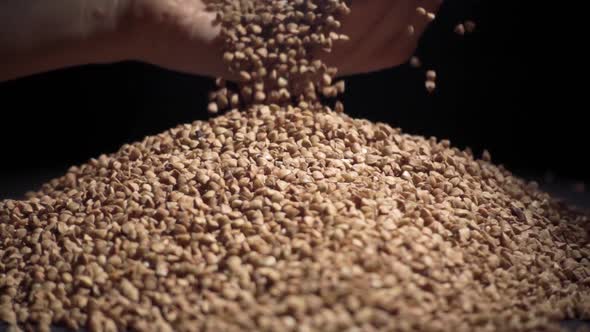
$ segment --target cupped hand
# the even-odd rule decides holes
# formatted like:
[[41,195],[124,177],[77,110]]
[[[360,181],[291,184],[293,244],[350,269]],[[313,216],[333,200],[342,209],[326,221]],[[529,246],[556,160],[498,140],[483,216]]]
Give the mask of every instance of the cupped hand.
[[333,51],[323,57],[327,63],[339,68],[339,75],[349,75],[377,71],[397,66],[407,61],[414,53],[420,37],[428,25],[434,18],[442,0],[362,0],[353,2],[351,8],[351,13],[342,19],[342,32],[350,37],[349,41],[335,44]]
[[[219,37],[221,27],[215,21],[216,14],[208,11],[204,0],[132,0],[132,17],[135,22],[133,35],[138,46],[136,53],[137,59],[174,70],[209,76],[221,76],[226,77],[230,75],[222,61],[222,43]],[[328,65],[339,67],[339,75],[348,75],[371,72],[396,66],[405,62],[414,52],[420,36],[434,16],[442,0],[357,0],[352,5],[350,14],[342,18],[342,26],[339,32],[350,36],[350,41],[336,43],[331,53],[321,52],[318,56],[325,60]]]

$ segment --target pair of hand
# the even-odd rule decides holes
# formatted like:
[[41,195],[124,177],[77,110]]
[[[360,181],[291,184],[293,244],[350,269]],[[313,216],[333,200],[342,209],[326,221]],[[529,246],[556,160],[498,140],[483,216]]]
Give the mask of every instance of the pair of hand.
[[[217,14],[208,11],[203,0],[4,0],[0,4],[0,81],[65,67],[90,63],[104,63],[129,60],[138,60],[179,71],[202,75],[228,77],[229,73],[221,60],[222,44],[219,37],[221,27],[213,23]],[[336,42],[332,53],[316,54],[330,66],[338,67],[340,75],[370,72],[398,65],[406,61],[414,51],[419,38],[433,15],[441,0],[355,0],[351,7],[351,14],[342,18],[341,33],[349,35],[349,42]]]
[[[341,32],[349,36],[350,41],[337,43],[332,53],[325,53],[318,55],[329,65],[339,67],[339,75],[345,75],[370,72],[396,66],[405,62],[414,52],[420,36],[432,19],[432,15],[424,15],[424,11],[416,9],[421,6],[428,13],[435,13],[442,0],[357,0],[351,5],[352,13],[343,19]],[[143,39],[137,59],[175,70],[210,76],[223,76],[227,74],[220,58],[220,43],[217,37],[221,28],[213,24],[215,14],[206,11],[204,0],[135,0],[130,9],[134,20],[139,23],[135,25],[132,35]]]

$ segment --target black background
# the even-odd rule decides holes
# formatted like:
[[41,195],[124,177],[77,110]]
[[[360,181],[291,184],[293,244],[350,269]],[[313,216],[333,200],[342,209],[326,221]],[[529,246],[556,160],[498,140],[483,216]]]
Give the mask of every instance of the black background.
[[[425,35],[417,52],[426,65],[420,70],[406,65],[378,73],[353,77],[347,80],[347,94],[343,97],[348,114],[402,127],[406,132],[449,139],[459,147],[471,147],[478,155],[485,147],[491,152],[495,162],[504,164],[519,175],[542,180],[549,171],[563,184],[588,181],[585,119],[584,88],[573,79],[577,71],[572,46],[568,41],[576,27],[567,2],[556,4],[530,4],[520,1],[446,1],[437,18]],[[206,95],[213,85],[210,79],[175,73],[139,63],[122,63],[113,65],[89,66],[58,71],[0,84],[0,197],[15,197],[37,186],[41,181],[64,172],[69,165],[82,163],[89,158],[115,151],[124,143],[135,141],[178,124],[206,118]],[[460,37],[453,33],[454,24],[468,18],[478,21],[476,34]],[[436,69],[439,77],[437,91],[429,97],[424,88],[424,71],[430,68]],[[542,8],[551,5],[561,8]]]

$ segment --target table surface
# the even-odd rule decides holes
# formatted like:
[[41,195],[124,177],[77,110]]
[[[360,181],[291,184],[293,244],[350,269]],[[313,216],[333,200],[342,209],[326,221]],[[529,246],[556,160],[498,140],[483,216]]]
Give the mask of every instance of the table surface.
[[[0,174],[0,199],[16,199],[21,198],[24,193],[30,190],[35,190],[43,183],[64,173],[64,170],[45,170],[47,171],[25,172],[16,174],[6,175]],[[585,209],[590,211],[590,192],[573,190],[577,182],[565,179],[557,179],[548,184],[543,184],[542,188],[557,198],[565,201],[579,208]],[[590,321],[585,321],[569,320],[562,323],[563,331],[575,331],[582,326],[590,328]],[[69,330],[59,327],[53,327],[52,332],[65,332]],[[0,323],[0,332],[7,332],[7,325]],[[538,180],[533,176],[524,176],[526,178]]]

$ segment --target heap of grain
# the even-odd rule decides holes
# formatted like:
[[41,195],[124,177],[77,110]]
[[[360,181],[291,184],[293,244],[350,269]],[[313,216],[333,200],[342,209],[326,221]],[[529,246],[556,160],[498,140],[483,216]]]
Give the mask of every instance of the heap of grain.
[[[0,321],[45,331],[51,323],[99,331],[133,330],[144,331],[375,331],[527,331],[557,330],[557,320],[567,317],[588,318],[590,311],[589,219],[552,200],[549,196],[491,163],[488,155],[477,161],[469,152],[452,148],[448,142],[408,135],[387,125],[354,119],[320,106],[315,93],[331,86],[333,71],[312,59],[311,44],[291,53],[295,30],[272,22],[315,17],[309,30],[297,28],[301,34],[326,41],[338,25],[337,12],[345,13],[348,7],[341,1],[261,1],[277,5],[261,14],[253,1],[227,1],[214,7],[224,12],[229,64],[245,78],[238,93],[223,87],[212,97],[220,108],[241,104],[249,107],[230,111],[207,122],[194,122],[121,148],[119,152],[70,169],[66,175],[50,182],[24,201],[0,201]],[[267,52],[249,50],[262,34]],[[225,19],[243,11],[244,27]],[[286,44],[269,45],[284,28]],[[311,73],[301,73],[301,66],[309,66]],[[237,41],[231,36],[243,29]],[[267,75],[256,74],[267,67]]]

